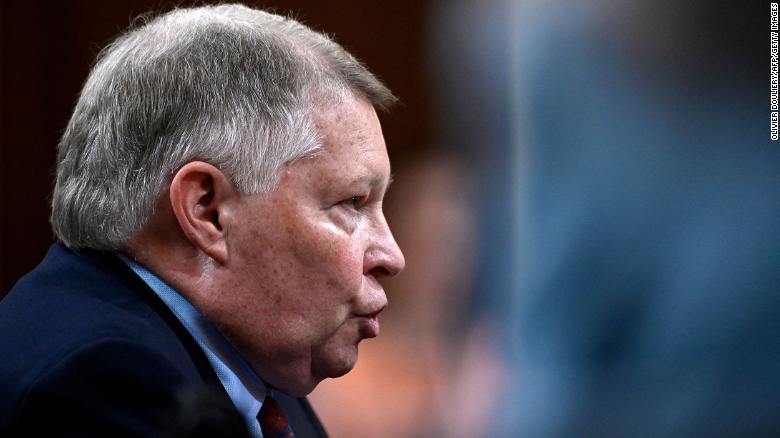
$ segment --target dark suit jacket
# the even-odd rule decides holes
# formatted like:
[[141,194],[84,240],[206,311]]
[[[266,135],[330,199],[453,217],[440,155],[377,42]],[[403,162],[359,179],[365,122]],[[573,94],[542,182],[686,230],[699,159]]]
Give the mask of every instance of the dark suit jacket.
[[[59,244],[54,244],[40,265],[20,280],[0,303],[0,436],[158,436],[166,430],[177,408],[177,396],[184,389],[210,387],[220,396],[228,397],[205,355],[174,315],[148,286],[113,254],[93,251],[74,252]],[[278,398],[298,437],[326,435],[306,399],[293,399],[282,395]]]

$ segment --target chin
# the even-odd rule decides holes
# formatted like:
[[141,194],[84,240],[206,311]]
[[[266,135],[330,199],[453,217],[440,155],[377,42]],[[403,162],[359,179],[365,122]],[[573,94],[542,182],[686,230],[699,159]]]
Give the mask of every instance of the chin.
[[307,382],[296,383],[290,386],[277,386],[281,391],[290,396],[298,398],[306,396],[312,392],[321,381],[323,379],[313,379]]
[[346,374],[351,371],[354,367],[354,362],[350,365],[341,367],[333,370],[333,372],[327,377],[335,378],[340,377]]
[[307,376],[297,376],[299,377],[288,376],[280,379],[276,383],[270,382],[273,386],[277,388],[286,394],[295,397],[304,397],[313,391],[320,382],[326,378],[333,378],[340,377],[350,372],[356,363],[357,358],[356,354],[335,358],[325,361],[315,361],[312,365],[311,373]]
[[353,369],[357,361],[357,350],[353,352],[343,352],[342,354],[330,357],[324,360],[316,361],[313,366],[314,375],[319,376],[323,379],[326,378],[334,378],[343,376]]

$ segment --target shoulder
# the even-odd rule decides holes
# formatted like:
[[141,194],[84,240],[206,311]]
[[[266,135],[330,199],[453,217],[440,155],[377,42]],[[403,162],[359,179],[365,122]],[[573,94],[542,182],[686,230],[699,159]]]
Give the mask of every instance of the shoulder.
[[177,393],[181,388],[197,384],[189,374],[165,352],[144,343],[123,339],[106,338],[82,346],[41,371],[23,390],[11,422],[11,428],[15,433],[25,436],[44,436],[66,432],[86,436],[95,435],[110,436],[151,436],[159,434],[175,407]]
[[[0,355],[5,358],[0,364],[0,385],[5,384],[10,374],[22,372],[33,375],[42,372],[41,367],[53,365],[86,346],[103,345],[108,341],[145,345],[173,356],[186,353],[171,327],[176,321],[166,320],[154,306],[154,293],[119,260],[110,254],[82,255],[55,244],[40,265],[20,281],[0,303]],[[24,376],[16,375],[17,381],[24,380]]]
[[100,427],[104,436],[108,425],[121,426],[145,436],[144,429],[159,424],[161,407],[171,403],[179,387],[204,383],[189,351],[177,334],[175,323],[160,315],[165,309],[156,309],[153,294],[120,260],[109,254],[78,254],[56,244],[40,265],[18,283],[0,305],[0,374],[0,393],[4,394],[0,407],[0,431],[12,422],[21,429],[44,427],[35,420],[55,415],[64,417],[57,420],[64,427],[68,421],[84,423],[72,430],[84,431],[89,427]]

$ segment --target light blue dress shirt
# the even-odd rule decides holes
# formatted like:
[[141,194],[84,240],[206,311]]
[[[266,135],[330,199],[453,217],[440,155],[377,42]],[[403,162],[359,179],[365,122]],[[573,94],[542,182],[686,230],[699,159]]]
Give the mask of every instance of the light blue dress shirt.
[[224,337],[205,317],[202,313],[170,286],[144,267],[122,254],[117,255],[150,287],[176,316],[203,351],[233,403],[246,422],[251,435],[256,438],[263,438],[257,416],[268,391],[262,380],[258,377],[230,343]]

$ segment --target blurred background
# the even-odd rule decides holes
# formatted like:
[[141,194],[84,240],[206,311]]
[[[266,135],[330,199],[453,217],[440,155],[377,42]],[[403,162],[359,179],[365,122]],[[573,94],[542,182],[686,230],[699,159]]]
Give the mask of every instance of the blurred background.
[[[385,284],[391,305],[382,316],[382,337],[362,343],[357,367],[344,378],[323,382],[310,397],[333,437],[780,436],[780,144],[769,141],[769,8],[754,9],[733,2],[609,0],[578,2],[437,0],[388,2],[279,0],[246,3],[292,16],[332,36],[365,63],[401,98],[401,106],[381,117],[396,180],[386,202],[386,214],[408,262],[405,272]],[[2,1],[2,78],[0,296],[40,260],[53,239],[47,220],[56,144],[97,51],[144,12],[171,9],[170,1]]]

